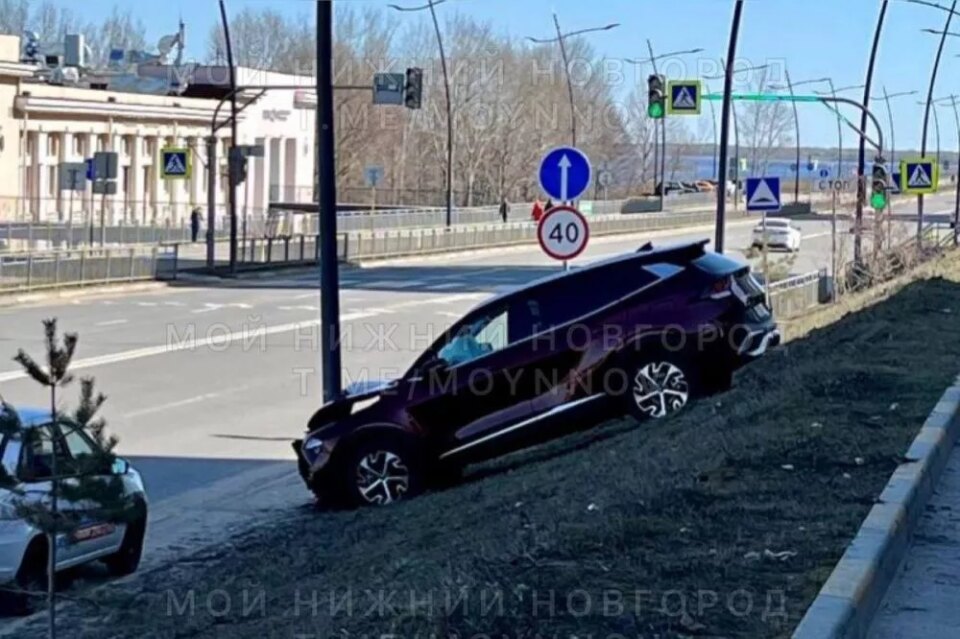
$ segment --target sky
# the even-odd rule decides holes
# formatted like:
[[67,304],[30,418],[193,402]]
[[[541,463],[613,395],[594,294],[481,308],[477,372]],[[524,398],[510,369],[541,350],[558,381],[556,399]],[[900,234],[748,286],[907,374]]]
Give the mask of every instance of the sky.
[[[466,0],[448,0],[436,10],[442,18],[458,12],[491,22],[497,32],[519,39],[527,36],[550,37],[553,31],[551,13],[557,12],[564,32],[620,22],[618,29],[586,35],[599,54],[615,62],[630,58],[647,58],[646,39],[650,39],[657,54],[703,47],[702,54],[672,58],[663,72],[674,79],[694,79],[700,73],[716,72],[719,58],[726,54],[734,0]],[[794,82],[830,76],[838,87],[862,84],[881,0],[746,0],[737,57],[739,66],[770,64],[776,74],[787,68]],[[942,31],[948,12],[899,0],[890,0],[874,83],[874,95],[917,90],[917,95],[893,99],[897,148],[919,148],[924,108],[916,102],[926,97],[939,37],[920,31],[926,27]],[[110,13],[113,7],[129,8],[147,27],[149,43],[155,43],[162,35],[175,32],[179,15],[188,26],[188,56],[203,57],[208,30],[219,20],[218,0],[165,0],[156,3],[139,0],[83,0],[82,18],[93,21]],[[806,146],[837,145],[836,120],[822,105],[800,105],[801,142]],[[948,37],[934,98],[960,94],[960,37]],[[269,7],[293,16],[312,15],[313,0],[226,0],[229,15],[246,7]],[[938,110],[942,126],[941,143],[945,152],[958,149],[957,128],[949,102]],[[336,4],[369,5],[389,11],[388,2],[416,6],[421,0],[336,0]],[[639,74],[623,63],[625,84],[645,81],[646,68]],[[873,105],[886,133],[888,119],[885,106],[879,102]],[[397,14],[404,20],[428,20],[429,13]],[[57,4],[76,11],[81,0],[52,0]],[[936,150],[935,126],[931,116],[928,148]],[[813,84],[797,89],[798,93],[827,89],[825,84]],[[852,145],[853,133],[845,133],[845,145]],[[960,16],[950,30],[960,33]],[[848,97],[862,98],[862,90],[848,93]],[[848,118],[860,118],[848,109]],[[723,83],[713,80],[718,91]],[[948,6],[952,0],[937,0]]]

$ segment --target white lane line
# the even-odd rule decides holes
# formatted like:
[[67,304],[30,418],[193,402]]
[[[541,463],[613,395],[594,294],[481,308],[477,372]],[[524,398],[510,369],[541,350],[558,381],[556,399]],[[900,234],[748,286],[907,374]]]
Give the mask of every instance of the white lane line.
[[448,290],[456,288],[461,288],[468,285],[463,282],[449,282],[445,283],[431,285],[426,287],[427,290]]
[[123,415],[124,418],[133,418],[159,412],[163,412],[171,409],[196,403],[215,398],[224,393],[209,393],[174,402],[164,404],[140,410],[129,412]]
[[116,320],[112,320],[100,322],[95,324],[97,326],[110,326],[124,324],[129,321],[125,319],[118,319]]
[[300,305],[298,306],[279,306],[278,309],[284,311],[302,310],[309,311],[314,311],[314,312],[319,310],[317,306],[309,305]]
[[[70,370],[79,370],[183,351],[194,351],[206,347],[213,347],[221,351],[230,344],[240,341],[250,341],[259,337],[287,333],[320,326],[320,319],[314,319],[271,326],[259,326],[231,333],[210,335],[205,337],[170,335],[167,344],[142,348],[100,356],[74,360]],[[402,308],[427,304],[447,304],[456,302],[486,298],[488,294],[479,293],[447,296],[429,300],[418,300],[400,303],[389,307],[390,311]],[[340,318],[341,323],[377,316],[377,312],[366,310],[342,314]],[[12,371],[0,374],[0,383],[26,378],[26,373],[22,371]]]
[[155,302],[137,302],[137,305],[143,307],[155,307],[159,304]]
[[[804,235],[801,240],[813,239],[823,237],[827,237],[831,236],[831,232],[826,232],[822,233],[809,235]],[[838,230],[838,237],[840,234]]]
[[363,288],[390,288],[395,286],[397,282],[391,281],[376,281],[372,282],[358,282],[356,286]]

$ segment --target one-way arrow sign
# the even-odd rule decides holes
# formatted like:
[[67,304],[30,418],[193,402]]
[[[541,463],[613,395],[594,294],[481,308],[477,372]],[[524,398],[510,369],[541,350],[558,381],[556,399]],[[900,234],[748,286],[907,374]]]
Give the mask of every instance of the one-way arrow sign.
[[572,147],[559,147],[552,150],[545,155],[541,162],[539,173],[539,180],[542,189],[549,197],[560,202],[571,202],[580,197],[589,187],[591,180],[591,167],[587,156],[581,151]]

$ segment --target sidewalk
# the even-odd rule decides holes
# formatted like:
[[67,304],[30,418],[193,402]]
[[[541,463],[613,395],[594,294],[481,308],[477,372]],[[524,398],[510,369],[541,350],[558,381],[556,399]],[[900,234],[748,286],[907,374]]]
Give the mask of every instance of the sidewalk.
[[890,587],[868,633],[869,639],[953,639],[960,636],[960,444],[954,448],[943,475],[928,505],[897,575]]

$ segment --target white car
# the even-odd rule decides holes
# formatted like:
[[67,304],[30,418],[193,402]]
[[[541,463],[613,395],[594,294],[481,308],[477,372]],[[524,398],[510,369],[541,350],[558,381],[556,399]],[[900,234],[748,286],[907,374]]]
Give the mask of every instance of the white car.
[[765,242],[768,248],[783,248],[791,252],[800,250],[802,235],[799,228],[791,225],[790,220],[779,218],[766,218],[766,243],[764,239],[763,223],[758,224],[752,231],[752,247],[762,248]]
[[[64,482],[69,482],[70,470],[81,456],[94,454],[96,444],[83,429],[61,415],[56,426],[51,422],[49,410],[17,410],[21,427],[19,432],[3,435],[0,441],[0,463],[8,476],[18,483],[13,491],[0,488],[0,593],[5,604],[19,614],[30,614],[36,598],[23,592],[45,592],[47,580],[48,542],[45,534],[16,515],[15,500],[47,502],[51,488],[50,463],[55,450],[52,442],[57,441],[57,469]],[[56,572],[99,560],[104,562],[110,574],[117,576],[135,573],[141,559],[147,519],[147,502],[141,475],[125,460],[117,458],[112,468],[106,471],[104,477],[119,477],[123,487],[125,524],[90,519],[68,533],[61,533],[57,539]],[[58,507],[64,511],[83,511],[82,505],[61,499]]]

